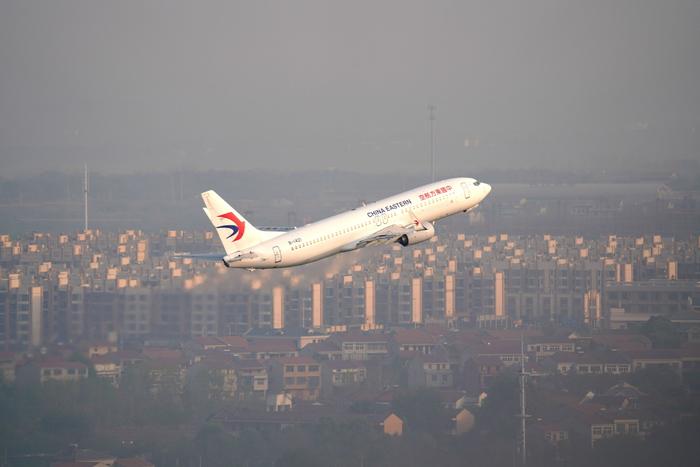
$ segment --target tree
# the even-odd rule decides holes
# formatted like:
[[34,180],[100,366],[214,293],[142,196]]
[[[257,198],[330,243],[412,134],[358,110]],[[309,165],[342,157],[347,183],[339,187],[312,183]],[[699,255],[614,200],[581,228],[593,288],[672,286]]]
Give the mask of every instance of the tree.
[[652,316],[641,328],[641,332],[650,339],[654,348],[679,348],[681,344],[682,340],[681,336],[675,329],[672,322],[667,318],[660,316]]
[[439,395],[435,390],[429,389],[419,389],[401,393],[393,400],[393,407],[399,417],[405,420],[407,429],[409,430],[426,432],[433,434],[442,434],[449,427],[450,417],[446,410],[443,408],[441,399]]

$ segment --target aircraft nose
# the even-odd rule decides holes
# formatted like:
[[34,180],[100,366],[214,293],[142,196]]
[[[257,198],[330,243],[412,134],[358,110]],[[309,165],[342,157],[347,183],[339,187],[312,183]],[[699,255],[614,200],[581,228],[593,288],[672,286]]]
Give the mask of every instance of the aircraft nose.
[[484,194],[483,196],[484,198],[489,195],[492,189],[491,185],[485,183],[480,184],[483,186]]

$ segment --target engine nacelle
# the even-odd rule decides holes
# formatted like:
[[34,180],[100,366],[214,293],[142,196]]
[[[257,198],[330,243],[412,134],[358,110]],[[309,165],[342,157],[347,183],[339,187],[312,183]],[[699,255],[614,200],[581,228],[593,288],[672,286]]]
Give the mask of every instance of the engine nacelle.
[[435,230],[433,224],[427,222],[423,224],[426,229],[422,230],[414,231],[408,234],[403,235],[397,239],[397,242],[404,246],[412,245],[429,240],[431,238],[435,235]]

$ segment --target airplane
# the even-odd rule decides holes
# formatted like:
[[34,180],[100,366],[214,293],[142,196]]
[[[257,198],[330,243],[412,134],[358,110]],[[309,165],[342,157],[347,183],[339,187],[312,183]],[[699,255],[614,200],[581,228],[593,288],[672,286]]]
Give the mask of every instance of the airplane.
[[195,258],[222,261],[227,268],[242,268],[250,270],[291,267],[310,263],[340,253],[352,251],[366,246],[398,243],[405,247],[429,240],[435,235],[434,222],[448,216],[476,208],[491,193],[491,186],[472,178],[451,178],[422,186],[297,228],[281,229],[257,229],[212,189],[201,194],[205,206],[203,210],[216,229],[226,254],[174,254],[179,258]]

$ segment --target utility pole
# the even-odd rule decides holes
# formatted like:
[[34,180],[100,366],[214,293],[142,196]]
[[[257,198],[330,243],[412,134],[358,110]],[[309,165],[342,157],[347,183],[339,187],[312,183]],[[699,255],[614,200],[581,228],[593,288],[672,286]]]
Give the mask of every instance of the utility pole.
[[87,231],[88,229],[88,194],[89,190],[88,179],[88,171],[87,164],[85,164],[84,169],[84,230]]
[[432,182],[436,181],[435,144],[435,119],[436,121],[435,112],[437,108],[434,104],[429,104],[428,107],[429,117],[428,115],[429,123],[429,148],[430,152],[431,174],[431,180]]
[[521,456],[521,466],[526,466],[527,462],[526,429],[526,420],[529,416],[526,412],[526,398],[525,389],[527,373],[525,372],[524,357],[525,359],[524,346],[524,335],[521,333],[521,370],[519,376],[520,408],[520,412],[517,416],[520,418],[521,424],[518,442],[518,450]]

